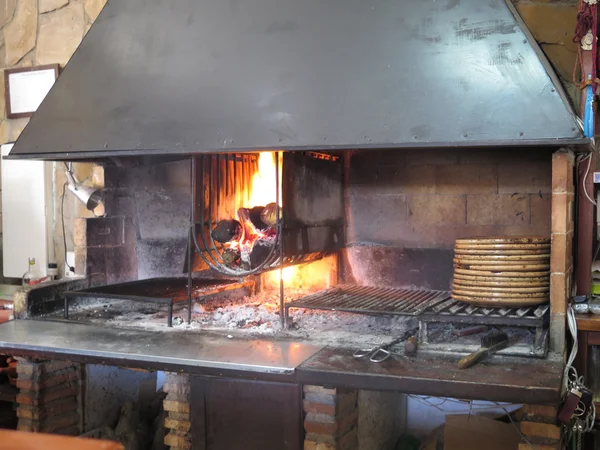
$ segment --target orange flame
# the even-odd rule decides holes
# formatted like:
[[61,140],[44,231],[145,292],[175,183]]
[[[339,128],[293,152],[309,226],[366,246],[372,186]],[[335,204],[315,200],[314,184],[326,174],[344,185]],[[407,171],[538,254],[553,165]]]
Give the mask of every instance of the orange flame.
[[[320,260],[300,265],[290,266],[283,269],[283,280],[286,287],[307,289],[312,290],[321,290],[329,288],[337,283],[337,259],[334,254]],[[263,274],[263,286],[267,289],[279,289],[280,270],[274,270]]]
[[[261,152],[258,158],[258,171],[253,175],[251,190],[249,198],[249,204],[245,206],[250,208],[256,206],[265,206],[276,201],[276,193],[275,189],[276,183],[275,161],[276,153],[272,152]],[[279,202],[281,206],[281,182],[279,184]],[[279,169],[279,179],[281,180],[282,166],[280,162]]]

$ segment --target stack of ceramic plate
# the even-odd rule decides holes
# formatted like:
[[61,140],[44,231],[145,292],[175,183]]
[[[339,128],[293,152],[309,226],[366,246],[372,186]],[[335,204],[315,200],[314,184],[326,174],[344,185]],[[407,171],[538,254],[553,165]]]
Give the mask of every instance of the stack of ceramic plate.
[[456,240],[454,262],[454,275],[452,291],[453,299],[481,306],[508,307],[518,307],[546,303],[549,299],[550,239],[538,237],[487,237],[483,238],[469,238]]

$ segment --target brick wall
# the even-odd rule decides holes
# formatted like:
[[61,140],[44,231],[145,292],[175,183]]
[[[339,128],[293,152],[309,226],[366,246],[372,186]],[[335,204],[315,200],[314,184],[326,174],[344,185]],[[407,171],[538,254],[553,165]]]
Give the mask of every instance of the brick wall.
[[191,447],[191,427],[190,404],[190,383],[189,374],[167,373],[166,378],[166,382],[163,389],[168,395],[163,402],[163,406],[168,415],[165,419],[164,425],[166,429],[164,443],[171,450],[189,450]]
[[349,242],[368,241],[413,248],[453,248],[455,238],[482,235],[535,235],[550,236],[551,187],[551,152],[534,149],[517,149],[475,150],[430,150],[369,152],[357,153],[352,156],[349,188]]
[[562,434],[561,427],[556,424],[557,409],[555,406],[529,405],[525,405],[515,414],[519,417],[520,423],[520,430],[523,437],[518,450],[557,450],[562,448],[561,441]]
[[[347,257],[353,277],[359,282],[374,276],[376,282],[401,286],[412,285],[436,289],[448,289],[452,273],[451,257],[455,239],[470,236],[521,235],[551,236],[552,151],[533,148],[511,149],[494,149],[463,149],[357,152],[351,155],[347,199],[348,241],[355,248],[348,250]],[[394,255],[390,255],[390,250],[381,248],[379,244],[397,248]]]
[[304,425],[305,433],[304,450],[358,450],[358,391],[345,389],[305,385],[304,390],[304,399],[303,403],[305,415]]
[[17,384],[19,391],[17,399],[18,430],[23,431],[75,435],[81,434],[83,430],[83,417],[81,405],[82,377],[80,365],[64,361],[39,361],[19,358],[17,368],[18,377]]
[[566,312],[567,305],[570,298],[573,275],[573,254],[575,187],[573,178],[574,172],[574,155],[571,151],[560,150],[552,155],[552,246],[550,267],[551,277],[550,297],[551,303],[551,322],[550,345],[557,352],[562,353],[565,344]]

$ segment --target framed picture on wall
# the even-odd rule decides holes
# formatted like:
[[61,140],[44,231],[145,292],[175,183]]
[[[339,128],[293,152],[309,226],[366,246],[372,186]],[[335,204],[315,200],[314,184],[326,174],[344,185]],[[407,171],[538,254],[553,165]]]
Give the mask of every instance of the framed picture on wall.
[[47,65],[9,69],[4,70],[6,115],[7,118],[16,118],[31,117],[37,109],[51,88],[58,77],[60,68],[59,64]]

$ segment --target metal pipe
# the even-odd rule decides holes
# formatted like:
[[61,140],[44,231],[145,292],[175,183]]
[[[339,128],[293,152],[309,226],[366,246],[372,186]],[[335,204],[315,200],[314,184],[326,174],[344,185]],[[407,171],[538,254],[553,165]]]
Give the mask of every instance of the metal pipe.
[[282,213],[280,216],[280,194],[279,187],[280,183],[279,176],[279,154],[277,151],[275,154],[276,188],[276,226],[279,231],[279,241],[275,244],[279,243],[279,265],[280,281],[279,285],[280,295],[280,320],[282,329],[287,329],[287,321],[285,308],[283,271],[284,253],[284,239],[283,220]]
[[591,295],[592,275],[591,271],[593,255],[593,239],[594,205],[587,197],[586,192],[593,200],[594,192],[593,173],[596,161],[596,157],[595,152],[592,152],[587,160],[577,164],[577,200],[578,204],[577,213],[577,264],[576,271],[577,295]]
[[216,213],[216,223],[218,223],[220,218],[221,192],[221,159],[219,153],[216,156],[216,170],[217,168],[216,177],[216,187],[217,185],[216,194],[216,206],[217,204]]
[[[191,323],[192,299],[192,272],[193,270],[192,265],[193,261],[192,254],[194,250],[192,242],[192,234],[195,229],[194,205],[192,200],[190,211],[190,227],[188,235],[188,255],[187,266],[188,270],[187,279],[188,324],[189,326]],[[195,166],[193,162],[194,156],[190,157],[190,190],[191,198],[194,199],[195,183],[194,185],[195,177],[194,170]],[[172,307],[170,318],[172,323]]]
[[225,174],[226,186],[226,190],[225,194],[227,199],[229,198],[230,187],[229,176],[229,154],[225,154]]

